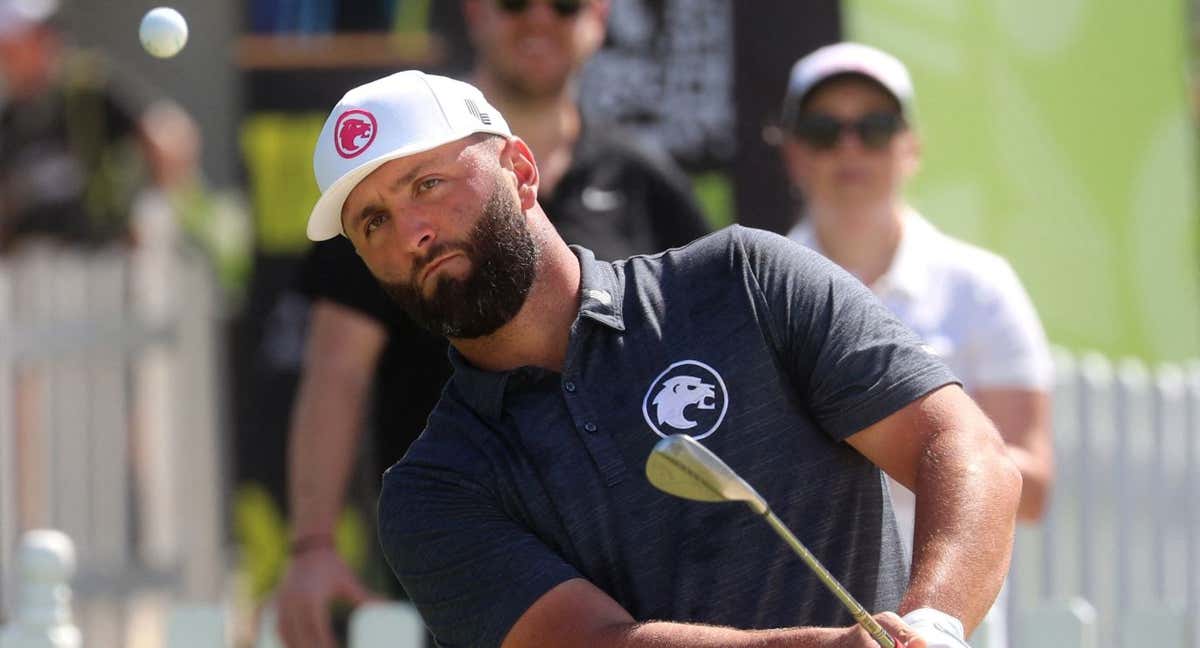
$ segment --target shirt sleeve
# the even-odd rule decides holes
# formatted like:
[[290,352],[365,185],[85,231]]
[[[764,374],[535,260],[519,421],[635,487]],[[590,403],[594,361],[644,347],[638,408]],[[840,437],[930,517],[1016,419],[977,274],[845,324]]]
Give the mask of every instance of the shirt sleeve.
[[486,487],[462,474],[426,464],[411,455],[385,474],[379,505],[379,533],[384,555],[440,647],[498,647],[515,623],[536,600],[561,582],[581,577],[578,571],[515,519]]
[[998,265],[983,286],[988,291],[983,300],[975,338],[981,342],[971,351],[976,359],[976,374],[972,388],[1025,388],[1043,390],[1051,388],[1053,377],[1053,364],[1046,336],[1031,300],[1011,266],[1004,260],[998,258]]
[[765,311],[762,317],[783,363],[796,385],[797,393],[820,426],[833,438],[841,440],[890,415],[920,397],[943,385],[959,381],[937,356],[926,350],[916,334],[903,325],[862,283],[820,255],[778,235],[740,227],[742,245]]
[[357,254],[349,241],[341,236],[315,243],[310,249],[303,262],[298,279],[298,290],[312,300],[327,299],[360,312],[382,323],[387,324],[400,316],[400,308],[391,301]]

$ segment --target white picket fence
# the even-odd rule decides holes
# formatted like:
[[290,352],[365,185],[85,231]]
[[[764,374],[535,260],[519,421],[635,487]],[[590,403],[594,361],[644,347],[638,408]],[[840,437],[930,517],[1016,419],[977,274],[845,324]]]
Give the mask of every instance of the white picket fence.
[[15,613],[16,542],[24,530],[50,527],[67,533],[79,548],[74,583],[76,617],[88,645],[105,648],[130,645],[132,620],[156,600],[220,601],[226,597],[230,570],[225,525],[226,482],[219,430],[224,409],[217,390],[220,330],[217,289],[205,259],[178,245],[170,208],[156,197],[147,194],[137,208],[141,241],[136,250],[107,249],[84,251],[45,244],[0,259],[0,624]]
[[[71,539],[60,531],[44,529],[25,532],[17,554],[20,580],[13,621],[0,629],[0,648],[79,648],[83,645],[82,636],[74,621],[70,583],[75,571],[75,550]],[[361,606],[352,616],[349,628],[349,648],[381,647],[398,648],[424,648],[424,631],[419,617],[410,605],[381,603]],[[170,648],[222,648],[232,645],[232,635],[227,612],[219,605],[182,604],[171,607],[161,642]],[[261,621],[256,648],[283,648],[274,631],[275,617],[269,613]],[[89,637],[89,646],[105,645]]]
[[1200,465],[1197,438],[1200,433],[1200,363],[1163,365],[1151,369],[1133,359],[1114,362],[1094,353],[1076,357],[1058,351],[1054,415],[1057,479],[1048,516],[1040,527],[1019,529],[1010,584],[1015,613],[1010,626],[1015,646],[1035,646],[1042,611],[1078,609],[1077,600],[1089,601],[1096,613],[1094,634],[1098,641],[1122,648],[1200,646],[1200,597]]
[[[230,559],[224,528],[225,483],[220,434],[226,410],[219,389],[220,318],[214,282],[204,262],[172,245],[149,242],[132,254],[44,249],[0,261],[0,619],[8,631],[20,626],[16,556],[20,532],[43,527],[62,530],[76,542],[78,569],[73,579],[75,621],[87,646],[224,647],[238,615],[228,614]],[[1019,530],[1011,579],[1011,646],[1061,648],[1111,646],[1122,648],[1200,646],[1200,531],[1200,480],[1197,439],[1200,428],[1200,363],[1149,368],[1135,362],[1059,353],[1054,416],[1058,477],[1045,525]],[[351,618],[353,647],[423,645],[421,625],[410,607],[399,604],[363,608]],[[130,636],[149,599],[158,617],[153,638]],[[277,645],[269,616],[261,621],[257,644],[263,648]]]

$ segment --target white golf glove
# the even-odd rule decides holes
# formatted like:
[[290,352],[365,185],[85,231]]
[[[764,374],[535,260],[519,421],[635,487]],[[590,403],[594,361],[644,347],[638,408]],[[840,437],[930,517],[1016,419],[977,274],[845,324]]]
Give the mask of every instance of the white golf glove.
[[912,611],[902,617],[903,621],[915,631],[927,642],[928,648],[970,648],[964,637],[964,630],[961,622],[953,616],[932,608],[922,608]]

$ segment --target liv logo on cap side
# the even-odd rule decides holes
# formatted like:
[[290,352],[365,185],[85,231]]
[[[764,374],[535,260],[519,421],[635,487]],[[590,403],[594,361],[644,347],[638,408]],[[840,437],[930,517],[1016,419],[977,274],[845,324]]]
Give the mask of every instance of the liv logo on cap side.
[[376,119],[371,113],[360,109],[353,109],[345,112],[339,117],[335,128],[334,145],[339,155],[344,158],[350,159],[364,152],[374,140],[378,131]]

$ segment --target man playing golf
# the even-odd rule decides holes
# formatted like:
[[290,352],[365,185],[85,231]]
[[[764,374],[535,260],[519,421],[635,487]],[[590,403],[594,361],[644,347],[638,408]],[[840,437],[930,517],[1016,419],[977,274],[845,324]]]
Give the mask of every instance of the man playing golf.
[[[1008,565],[1021,480],[994,428],[957,384],[953,375],[852,276],[779,236],[735,226],[665,253],[609,263],[564,243],[537,202],[539,170],[529,150],[474,87],[409,70],[355,88],[334,108],[317,143],[313,164],[323,193],[307,223],[310,239],[347,235],[375,277],[417,322],[450,339],[455,372],[421,437],[386,475],[380,503],[380,539],[392,568],[442,646],[872,646],[876,644],[787,545],[737,504],[707,504],[672,497],[651,485],[642,469],[657,441],[676,432],[693,436],[747,479],[837,580],[895,637],[911,646],[955,646],[979,622],[999,589]],[[883,471],[917,493],[919,502],[911,580],[888,500]],[[347,121],[369,121],[371,133],[339,149],[338,136]]]

